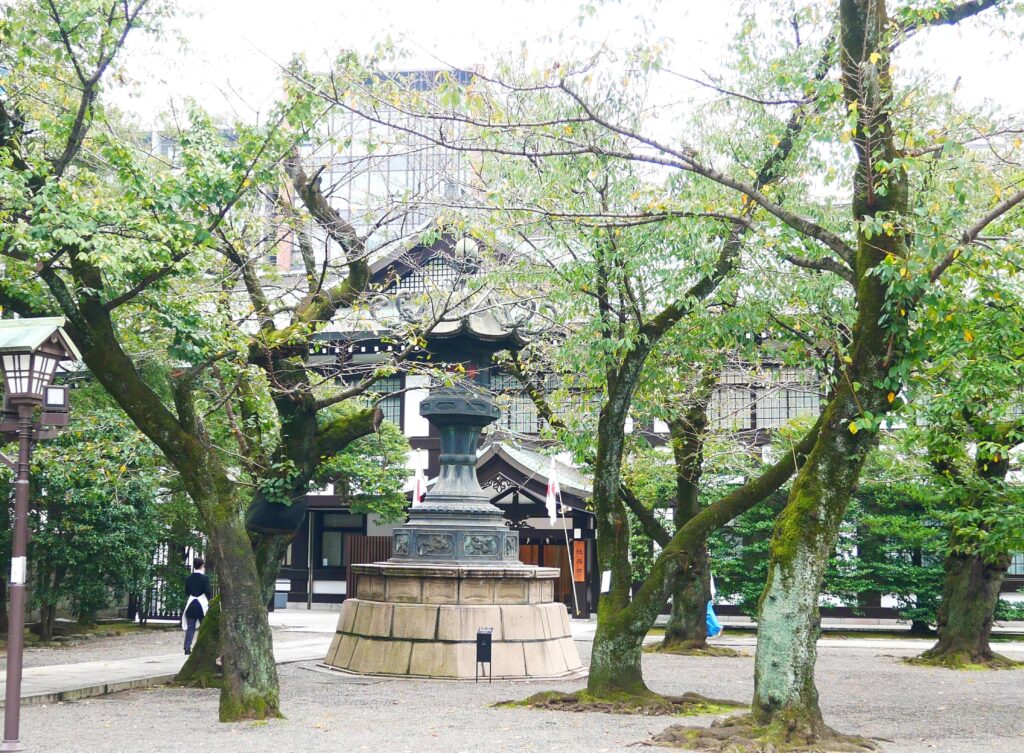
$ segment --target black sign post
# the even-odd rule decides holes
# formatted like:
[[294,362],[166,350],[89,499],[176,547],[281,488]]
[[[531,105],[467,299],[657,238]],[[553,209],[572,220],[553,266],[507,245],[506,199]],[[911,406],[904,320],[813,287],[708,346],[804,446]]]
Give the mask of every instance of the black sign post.
[[481,672],[483,664],[487,664],[487,670],[488,682],[492,681],[493,672],[491,664],[492,660],[492,636],[493,628],[480,628],[477,633],[476,642],[476,671],[475,682],[478,682]]

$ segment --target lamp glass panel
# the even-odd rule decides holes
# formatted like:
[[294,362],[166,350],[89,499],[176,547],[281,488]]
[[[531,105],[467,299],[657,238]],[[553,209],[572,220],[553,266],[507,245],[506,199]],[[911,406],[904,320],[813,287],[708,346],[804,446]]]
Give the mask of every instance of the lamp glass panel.
[[6,355],[2,357],[2,369],[6,390],[9,394],[14,391],[13,386],[13,374],[16,360],[16,356],[10,355]]
[[66,388],[59,386],[48,386],[45,391],[45,405],[49,408],[54,408],[63,409],[67,407],[67,403],[66,399],[67,393]]
[[18,384],[19,382],[18,392],[26,393],[30,391],[31,371],[32,358],[31,354],[18,355]]
[[30,371],[32,358],[30,354],[15,354],[3,356],[3,370],[9,392],[16,394],[24,394],[29,391]]
[[45,383],[48,384],[52,381],[53,376],[60,361],[60,359],[53,356],[48,357],[45,373]]
[[44,389],[51,381],[59,359],[52,356],[40,353],[36,353],[33,357],[30,392],[35,395],[42,397]]

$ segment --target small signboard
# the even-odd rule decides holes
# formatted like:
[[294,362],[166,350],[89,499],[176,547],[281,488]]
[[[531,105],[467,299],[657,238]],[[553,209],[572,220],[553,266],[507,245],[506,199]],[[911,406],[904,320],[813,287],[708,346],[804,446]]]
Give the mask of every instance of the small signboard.
[[582,540],[577,540],[573,542],[573,578],[574,582],[581,583],[585,582],[586,560],[586,542]]
[[476,647],[476,672],[475,681],[478,681],[483,665],[486,664],[488,681],[490,682],[492,678],[491,662],[492,648],[492,636],[493,628],[481,628],[477,630]]

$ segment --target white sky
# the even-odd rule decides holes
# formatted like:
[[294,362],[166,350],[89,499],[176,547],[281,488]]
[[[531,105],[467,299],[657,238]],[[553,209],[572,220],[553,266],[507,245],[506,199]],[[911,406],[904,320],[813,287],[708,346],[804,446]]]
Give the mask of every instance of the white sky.
[[[366,52],[389,35],[413,53],[406,68],[485,65],[495,54],[527,44],[534,57],[557,56],[572,44],[591,44],[609,40],[619,47],[633,39],[666,37],[672,40],[671,68],[691,75],[718,68],[732,34],[727,25],[735,19],[734,1],[680,0],[659,3],[622,1],[601,5],[597,17],[579,27],[577,0],[376,0],[372,3],[330,0],[178,0],[182,12],[172,24],[189,43],[184,49],[171,37],[160,44],[138,35],[129,46],[127,71],[135,85],[115,97],[122,106],[137,113],[145,127],[156,123],[158,114],[169,109],[170,102],[192,97],[216,115],[252,121],[272,101],[278,90],[278,68],[294,53],[304,53],[313,67],[324,68],[339,50],[347,48]],[[975,21],[961,29],[931,29],[901,50],[898,65],[932,67],[948,83],[961,76],[961,94],[972,103],[992,97],[1011,109],[1024,111],[1024,90],[1018,79],[1024,68],[1024,20],[1015,16],[1016,38],[1010,39]],[[563,32],[563,41],[540,40]]]

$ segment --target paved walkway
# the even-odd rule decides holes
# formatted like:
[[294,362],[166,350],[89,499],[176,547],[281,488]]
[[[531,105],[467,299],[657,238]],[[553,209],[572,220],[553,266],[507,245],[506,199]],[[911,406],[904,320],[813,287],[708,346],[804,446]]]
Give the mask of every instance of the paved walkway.
[[[22,705],[51,703],[78,699],[171,682],[187,658],[181,653],[175,653],[111,661],[96,661],[28,668],[23,671],[22,694]],[[314,639],[283,642],[274,647],[275,658],[278,664],[323,659],[330,644],[330,635]],[[0,673],[0,686],[4,682],[6,673]]]
[[[923,651],[935,644],[935,639],[905,639],[860,637],[854,638],[831,638],[826,636],[818,640],[818,648],[901,649]],[[722,638],[712,640],[711,644],[736,648],[744,647],[752,649],[756,646],[756,636],[749,633],[731,636],[727,627]],[[1024,642],[992,642],[992,649],[998,653],[1012,653],[1016,654],[1024,652]],[[661,637],[648,637],[646,643],[659,641]]]
[[[51,703],[77,699],[170,682],[185,661],[184,655],[175,653],[119,660],[86,662],[29,668],[24,670],[22,688],[23,704]],[[275,658],[279,664],[320,660],[326,655],[337,620],[337,611],[289,609],[272,612],[269,617],[274,630],[310,634],[310,639],[278,641],[275,646]],[[862,638],[821,638],[819,648],[925,649],[934,641],[926,640],[881,638],[875,639],[866,636]],[[753,649],[757,638],[749,633],[730,633],[727,626],[724,638],[713,641],[714,645]],[[595,620],[570,620],[574,640],[592,643],[596,627]],[[997,651],[1024,655],[1024,642],[1000,643],[994,645]],[[646,642],[656,642],[660,639],[652,635]],[[0,673],[0,687],[4,680],[5,673]]]
[[[171,653],[118,660],[94,661],[28,668],[23,670],[22,691],[22,704],[42,704],[84,698],[170,682],[181,668],[186,658],[183,653]],[[337,611],[319,610],[283,610],[269,613],[270,625],[277,630],[311,634],[308,640],[278,641],[273,649],[278,664],[322,659],[326,655],[338,618]],[[6,673],[0,671],[0,687],[5,683]]]

